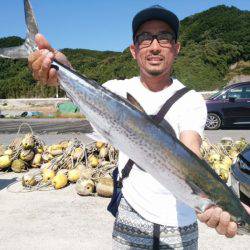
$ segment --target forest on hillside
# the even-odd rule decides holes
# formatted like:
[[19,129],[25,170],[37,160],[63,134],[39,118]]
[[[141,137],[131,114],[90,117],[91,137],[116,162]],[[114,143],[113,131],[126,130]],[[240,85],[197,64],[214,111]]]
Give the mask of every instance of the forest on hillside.
[[[250,61],[250,11],[243,11],[236,8],[220,5],[186,18],[181,21],[180,40],[182,47],[180,54],[174,65],[173,72],[173,76],[177,78],[189,87],[199,91],[202,90],[213,90],[225,86],[229,72],[230,65],[240,61]],[[138,68],[131,56],[128,48],[125,48],[123,52],[104,51],[98,51],[82,49],[74,49],[66,48],[62,50],[68,58],[73,66],[76,70],[101,84],[111,79],[121,79],[130,78],[138,74]],[[13,60],[0,58],[0,99],[10,98],[35,97],[51,97],[55,96],[55,88],[51,87],[44,87],[36,83],[31,74],[27,66],[27,60]],[[23,38],[13,37],[0,38],[0,47],[6,47],[17,46],[23,43]],[[245,66],[236,72],[250,75],[250,66]],[[64,96],[63,91],[59,91],[60,96]]]

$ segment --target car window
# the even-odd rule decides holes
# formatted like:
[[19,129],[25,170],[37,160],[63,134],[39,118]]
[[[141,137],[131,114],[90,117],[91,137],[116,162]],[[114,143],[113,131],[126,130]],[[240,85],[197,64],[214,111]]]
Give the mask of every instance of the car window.
[[250,99],[250,86],[248,87],[246,87],[244,93],[244,97],[242,98]]
[[227,97],[226,93],[223,94],[216,98],[218,100],[225,100]]
[[210,100],[214,99],[222,93],[222,91],[218,91],[220,92],[217,92],[213,94],[209,97]]
[[243,90],[242,92],[243,88],[242,87],[239,87],[231,89],[227,92],[227,98],[232,97],[237,98],[235,99],[243,98]]

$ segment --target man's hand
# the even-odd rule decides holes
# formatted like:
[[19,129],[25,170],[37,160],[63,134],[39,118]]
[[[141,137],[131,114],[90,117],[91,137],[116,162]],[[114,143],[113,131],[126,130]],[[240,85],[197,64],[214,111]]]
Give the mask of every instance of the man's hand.
[[229,213],[222,210],[221,208],[217,207],[212,207],[207,209],[204,213],[197,214],[198,219],[202,222],[206,224],[211,228],[215,228],[218,233],[225,236],[230,238],[235,236],[237,232],[237,224],[234,222],[230,221],[230,215]]
[[35,41],[37,45],[39,50],[36,51],[30,54],[28,60],[28,64],[33,73],[33,77],[40,82],[45,85],[56,86],[58,85],[58,82],[57,73],[55,69],[51,67],[52,60],[55,59],[67,66],[71,67],[71,66],[65,55],[51,47],[51,46],[47,40],[41,34],[37,34],[35,38]]

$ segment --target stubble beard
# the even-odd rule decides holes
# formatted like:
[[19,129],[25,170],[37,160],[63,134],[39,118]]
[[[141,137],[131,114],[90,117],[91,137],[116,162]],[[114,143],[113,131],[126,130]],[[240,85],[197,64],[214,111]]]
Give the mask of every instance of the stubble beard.
[[163,72],[164,71],[154,70],[149,70],[147,73],[152,76],[160,76]]

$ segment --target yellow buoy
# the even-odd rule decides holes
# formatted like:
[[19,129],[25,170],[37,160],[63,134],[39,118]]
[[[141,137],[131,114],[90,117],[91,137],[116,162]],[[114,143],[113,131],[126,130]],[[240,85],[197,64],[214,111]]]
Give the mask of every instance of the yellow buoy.
[[29,134],[25,135],[25,136],[21,143],[23,147],[23,148],[27,150],[28,149],[33,149],[35,145],[35,141],[33,136],[31,135],[33,134]]
[[71,154],[74,160],[80,159],[83,158],[84,154],[84,149],[80,147],[79,147],[75,148],[75,150],[71,153],[73,154]]
[[32,160],[34,156],[34,152],[31,150],[22,150],[19,157],[20,157],[20,159],[27,162]]
[[63,152],[62,146],[59,144],[55,144],[50,146],[49,146],[47,150],[52,156],[54,156],[61,155]]
[[79,179],[76,183],[75,187],[76,191],[79,195],[87,196],[93,194],[95,185],[93,181],[90,179],[86,179],[80,178],[82,179]]
[[104,146],[103,146],[100,148],[99,155],[102,159],[103,158],[107,157],[108,153],[108,149]]
[[38,183],[37,182],[35,178],[34,175],[33,175],[29,173],[24,175],[23,174],[22,181],[22,185],[26,187],[34,186]]
[[8,149],[4,151],[4,155],[7,155],[12,156],[13,154],[13,150],[12,149]]
[[81,177],[85,179],[91,179],[93,173],[93,169],[92,168],[88,168],[84,167],[86,168],[82,168],[81,173]]
[[0,170],[7,168],[11,165],[12,162],[9,155],[2,155],[4,156],[0,156]]
[[57,174],[52,180],[52,185],[53,185],[55,189],[60,189],[66,186],[68,182],[67,176],[63,173],[61,172]]
[[208,156],[208,160],[211,164],[212,163],[216,161],[220,161],[220,157],[221,158],[219,154],[217,153],[213,153]]
[[81,175],[81,171],[79,169],[75,168],[76,169],[72,169],[68,171],[68,180],[71,182],[75,182],[79,179]]
[[42,153],[42,158],[44,162],[47,162],[54,158],[49,152],[46,151]]
[[96,156],[92,155],[90,155],[88,159],[91,166],[92,167],[94,168],[98,166],[99,162],[98,158]]
[[101,141],[97,141],[96,144],[96,146],[99,150],[105,143]]
[[26,167],[26,165],[24,161],[20,159],[16,159],[18,160],[14,160],[11,165],[11,168],[14,172],[19,173],[25,171]]
[[42,159],[42,155],[38,153],[37,155],[36,153],[32,161],[31,166],[34,168],[39,168],[41,165]]
[[66,149],[69,145],[69,141],[67,140],[63,141],[62,140],[59,144],[61,145],[62,149]]
[[42,172],[43,181],[46,182],[51,181],[55,176],[55,171],[51,169],[45,168],[44,168]]
[[113,179],[108,177],[104,177],[99,179],[96,185],[96,191],[99,196],[107,197],[111,197],[113,193],[114,186],[113,183]]

